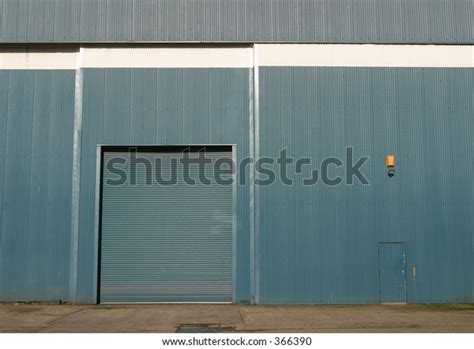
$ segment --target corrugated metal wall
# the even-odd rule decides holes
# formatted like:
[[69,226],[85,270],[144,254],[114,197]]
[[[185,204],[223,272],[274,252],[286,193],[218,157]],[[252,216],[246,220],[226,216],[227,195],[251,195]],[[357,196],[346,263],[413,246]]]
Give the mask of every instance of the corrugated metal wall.
[[[363,170],[372,185],[363,187],[355,178],[355,184],[330,187],[320,182],[312,187],[302,186],[300,180],[293,186],[277,184],[258,188],[257,265],[257,300],[261,303],[377,303],[379,299],[377,243],[389,241],[407,242],[408,302],[474,302],[474,267],[473,217],[474,205],[473,153],[474,69],[386,68],[291,68],[260,68],[260,156],[277,156],[280,149],[287,148],[289,156],[311,158],[314,168],[318,168],[324,158],[336,156],[346,162],[346,146],[354,147],[355,162],[361,156],[371,156]],[[384,158],[389,152],[397,155],[396,176],[388,178]],[[330,175],[345,176],[345,166],[337,169],[333,165]],[[412,267],[417,267],[416,277],[411,274]]]
[[71,180],[73,113],[74,101],[74,71],[59,71],[5,70],[0,72],[0,240],[0,300],[40,300],[67,299],[69,287],[69,249],[71,222]]
[[[255,270],[252,258],[250,185],[237,186],[236,302],[251,301],[252,271],[256,273],[256,296],[259,303],[377,303],[379,299],[377,248],[379,242],[406,241],[409,302],[474,302],[474,248],[472,211],[474,207],[473,158],[474,70],[470,68],[427,68],[259,67],[258,148],[261,156],[277,156],[279,150],[286,147],[291,157],[309,156],[317,166],[328,155],[345,159],[345,146],[354,146],[354,156],[371,156],[364,169],[372,185],[328,187],[320,183],[313,187],[275,185],[257,188]],[[96,246],[94,238],[96,211],[96,144],[236,144],[237,161],[251,155],[252,68],[205,68],[115,69],[83,68],[82,139],[77,284],[77,289],[69,290],[74,100],[74,70],[0,70],[0,300],[33,300],[70,299],[70,294],[76,294],[75,301],[89,303],[96,301]],[[396,177],[387,178],[384,157],[389,151],[397,156]],[[344,174],[341,167],[330,174]],[[411,274],[412,266],[417,268],[416,277]]]
[[260,0],[113,0],[0,0],[0,42],[7,43],[54,42],[178,42],[189,41],[212,42],[296,42],[331,43],[474,43],[473,26],[473,0]]
[[[94,221],[95,213],[96,149],[97,144],[137,145],[146,144],[236,144],[237,160],[249,156],[249,69],[186,69],[84,69],[83,106],[83,126],[81,172],[80,220],[77,295],[78,302],[95,302],[94,279]],[[237,265],[236,302],[250,301],[249,252],[249,188],[248,184],[237,188]]]

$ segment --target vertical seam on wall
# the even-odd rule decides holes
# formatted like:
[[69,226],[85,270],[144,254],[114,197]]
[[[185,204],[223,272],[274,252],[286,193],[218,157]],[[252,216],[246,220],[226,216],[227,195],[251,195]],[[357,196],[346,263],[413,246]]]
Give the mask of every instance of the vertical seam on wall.
[[[54,137],[52,130],[54,123],[54,110],[53,106],[55,101],[55,97],[56,89],[54,75],[53,73],[50,73],[50,90],[51,90],[49,102],[50,106],[49,110],[48,129],[48,141],[47,145],[48,153],[49,154],[53,153]],[[50,208],[49,203],[51,200],[51,185],[50,181],[53,176],[51,172],[52,171],[51,164],[52,162],[49,156],[47,162],[48,166],[47,175],[47,179],[45,187],[45,193],[47,193],[46,201],[48,206],[46,209],[46,215],[45,220],[46,232],[43,234],[46,234],[51,231]],[[49,254],[46,260],[46,265],[50,265],[52,260],[55,266],[57,262],[52,254]],[[59,275],[55,275],[53,279],[56,284],[60,284],[60,280]],[[63,91],[60,90],[60,100],[64,100],[62,93]],[[45,284],[47,281],[47,277],[45,274],[44,278]]]
[[[6,168],[8,140],[7,136],[8,128],[9,107],[10,87],[10,70],[7,73],[7,85],[6,98],[5,121],[5,134],[3,146],[4,157],[3,164],[3,179],[1,184],[2,186],[1,198],[2,204],[0,212],[0,266],[4,266],[4,262],[2,256],[4,255],[3,250],[4,242],[3,244],[4,229],[3,231],[4,221],[5,199]],[[2,280],[2,268],[0,268],[0,280]]]
[[[236,171],[233,171],[232,177],[233,181],[232,188],[232,302],[236,304],[237,296],[237,176]],[[237,166],[237,162],[236,145],[232,145],[232,160],[233,166]]]
[[259,245],[259,202],[258,200],[259,192],[255,182],[256,176],[256,163],[260,157],[259,140],[259,74],[258,51],[259,45],[255,45],[254,48],[254,133],[253,131],[254,137],[254,180],[252,184],[254,191],[254,223],[253,228],[254,234],[253,238],[254,260],[254,302],[258,304],[259,302],[259,280],[260,276]]
[[[259,241],[260,237],[259,235],[260,231],[259,229],[260,225],[259,208],[259,189],[254,182],[255,191],[254,206],[255,217],[254,226],[254,234],[255,272],[255,303],[260,303],[260,256]],[[256,45],[254,53],[254,70],[255,68],[254,77],[254,94],[255,98],[254,107],[255,122],[254,129],[254,139],[255,155],[254,159],[255,163],[259,160],[260,156],[259,124],[260,115],[259,77],[259,62],[258,51],[259,45]],[[256,170],[255,166],[253,170]]]
[[82,71],[84,49],[80,47],[76,57],[75,84],[74,117],[73,145],[72,184],[71,209],[71,230],[70,253],[70,275],[69,290],[70,300],[74,303],[77,299],[77,281],[78,259],[79,216],[80,210],[80,173],[81,151],[82,112],[83,78],[83,69]]
[[[131,10],[130,27],[130,40],[133,41],[134,39],[134,20],[133,20],[135,17],[135,0],[131,0]],[[143,35],[142,31],[140,34]],[[144,27],[140,28],[141,29]]]
[[[26,20],[26,30],[25,37],[28,42],[29,40],[29,26],[30,22],[29,18],[30,6],[30,1],[27,2]],[[17,29],[19,32],[20,28],[18,28],[20,22],[18,19],[17,24]]]
[[26,209],[27,223],[27,239],[25,243],[27,254],[25,259],[26,269],[26,279],[25,284],[26,288],[24,296],[26,300],[30,298],[28,294],[29,290],[29,284],[31,281],[29,266],[30,260],[31,236],[31,201],[32,197],[31,193],[32,189],[33,171],[33,165],[34,144],[35,122],[35,103],[37,98],[36,93],[37,72],[34,72],[33,79],[32,103],[31,118],[31,132],[30,137],[31,141],[30,148],[29,170],[28,193],[28,208]]
[[[255,191],[254,182],[254,96],[254,71],[255,67],[253,66],[249,71],[249,154],[252,160],[249,165],[249,228],[250,238],[249,236],[250,247],[249,255],[250,261],[250,299],[251,303],[255,303],[254,272],[255,263],[254,246],[254,205],[254,195]],[[254,56],[254,48],[252,48],[252,53]]]
[[4,7],[5,7],[4,2],[3,0],[0,0],[0,9],[1,13],[0,18],[1,21],[0,26],[0,38],[2,41],[5,40],[5,34],[4,36],[5,31],[3,29],[4,18],[5,14]]
[[96,171],[95,206],[94,229],[94,259],[93,282],[93,289],[92,289],[94,301],[97,304],[101,300],[99,299],[100,295],[99,288],[100,284],[98,279],[100,275],[99,269],[100,267],[99,262],[100,230],[100,221],[101,207],[100,203],[101,197],[101,187],[102,183],[101,179],[102,171],[102,147],[97,145],[96,152]]
[[52,25],[53,29],[52,33],[53,41],[56,37],[56,27],[55,22],[56,24],[56,3],[53,7],[53,27]]

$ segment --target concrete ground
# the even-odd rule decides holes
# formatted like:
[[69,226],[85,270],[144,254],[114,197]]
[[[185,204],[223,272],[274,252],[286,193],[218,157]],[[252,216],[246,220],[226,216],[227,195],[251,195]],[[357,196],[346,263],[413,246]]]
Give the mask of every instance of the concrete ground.
[[98,332],[311,332],[474,332],[474,305],[311,305],[275,306],[184,304],[120,305],[61,305],[0,303],[0,332],[77,332],[81,333]]

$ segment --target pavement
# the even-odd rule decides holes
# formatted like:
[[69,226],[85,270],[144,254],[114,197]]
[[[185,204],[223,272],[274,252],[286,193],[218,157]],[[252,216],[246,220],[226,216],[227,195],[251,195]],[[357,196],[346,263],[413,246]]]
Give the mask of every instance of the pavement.
[[455,332],[474,333],[474,304],[460,305],[298,305],[272,306],[205,304],[91,305],[68,305],[0,303],[0,332],[96,333],[177,332],[282,332],[403,332]]

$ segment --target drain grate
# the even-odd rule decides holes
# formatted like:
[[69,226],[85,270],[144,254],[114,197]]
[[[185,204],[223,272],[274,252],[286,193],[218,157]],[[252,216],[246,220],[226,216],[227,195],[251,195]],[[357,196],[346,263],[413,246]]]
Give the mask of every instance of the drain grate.
[[220,333],[233,332],[235,331],[235,327],[225,327],[218,324],[182,324],[177,328],[176,333]]

